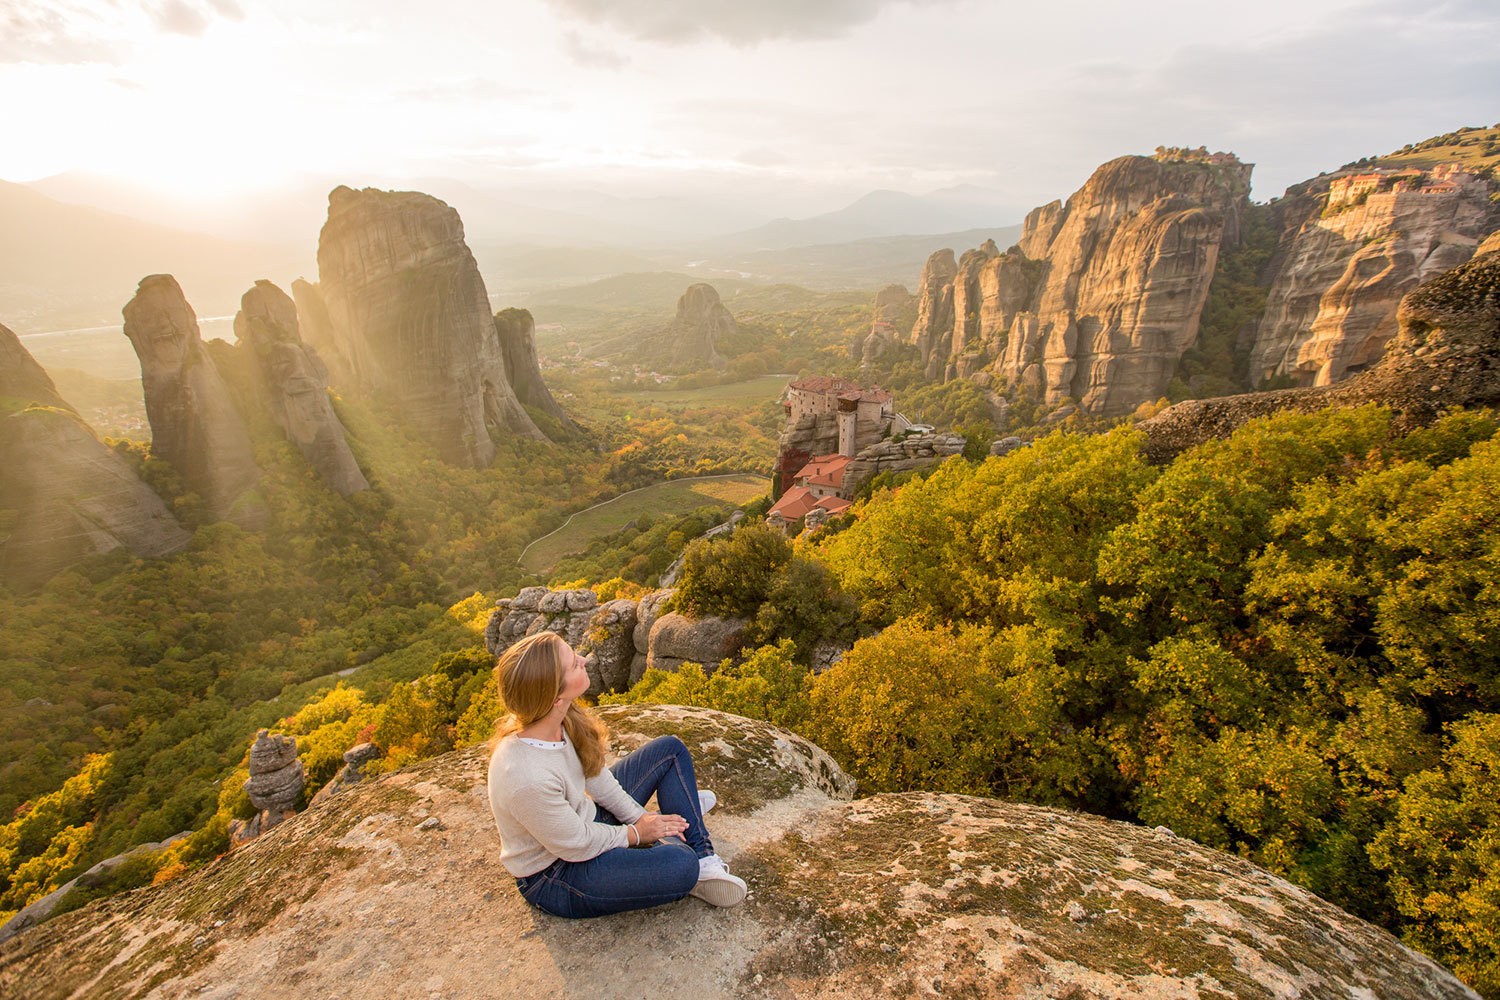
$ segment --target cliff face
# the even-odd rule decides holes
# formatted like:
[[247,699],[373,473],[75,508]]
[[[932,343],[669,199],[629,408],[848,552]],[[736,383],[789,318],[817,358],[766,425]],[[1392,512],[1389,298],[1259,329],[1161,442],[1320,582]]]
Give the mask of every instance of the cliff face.
[[124,330],[141,362],[145,404],[152,431],[152,452],[173,465],[187,486],[204,499],[213,515],[252,528],[264,526],[266,515],[264,507],[244,496],[260,482],[247,429],[212,358],[201,339],[195,315],[174,278],[169,275],[151,275],[141,281],[135,296],[124,308]]
[[242,349],[253,355],[262,397],[275,422],[330,488],[346,497],[369,487],[349,448],[342,423],[333,410],[327,394],[328,373],[315,352],[301,341],[295,302],[273,283],[262,280],[244,295],[233,327]]
[[141,557],[161,556],[185,547],[190,537],[175,521],[159,497],[141,481],[126,460],[104,444],[56,392],[53,383],[12,331],[0,324],[0,499],[0,504],[14,519],[0,546],[0,581],[14,588],[32,588],[59,571],[84,559],[122,549]]
[[1314,181],[1288,191],[1278,263],[1252,349],[1250,374],[1255,381],[1286,375],[1302,385],[1329,385],[1376,363],[1396,330],[1396,313],[1402,296],[1421,283],[1468,260],[1478,244],[1500,221],[1489,199],[1489,185],[1464,173],[1410,171],[1398,174],[1344,174]]
[[1247,201],[1251,166],[1221,154],[1196,158],[1126,156],[1104,164],[1064,206],[1054,202],[1029,213],[1018,251],[1001,253],[992,242],[965,254],[955,265],[950,251],[932,255],[923,273],[922,304],[912,338],[922,352],[929,378],[952,378],[990,369],[1011,389],[1027,392],[1051,404],[1073,399],[1088,413],[1117,416],[1161,395],[1185,350],[1193,343],[1221,245],[1234,245]]
[[560,920],[528,907],[498,863],[498,840],[484,794],[487,754],[482,746],[434,758],[328,797],[204,869],[157,886],[97,901],[0,943],[0,992],[37,998],[281,994],[313,997],[346,995],[351,981],[375,996],[491,997],[516,982],[537,998],[608,995],[629,979],[668,997],[983,996],[1263,998],[1301,996],[1476,998],[1458,979],[1381,931],[1245,861],[1154,830],[1079,814],[973,797],[920,792],[853,799],[854,783],[825,752],[792,733],[724,713],[672,706],[613,706],[602,710],[617,755],[667,733],[688,743],[700,782],[720,797],[707,821],[717,849],[752,890],[743,906],[719,911],[692,897],[663,907],[593,920]]
[[1500,406],[1500,244],[1496,248],[1418,287],[1403,298],[1398,311],[1398,334],[1376,366],[1336,384],[1181,402],[1139,425],[1147,435],[1147,453],[1154,461],[1165,461],[1184,450],[1209,439],[1226,436],[1249,420],[1284,410],[1308,412],[1331,406],[1357,406],[1373,402],[1390,407],[1398,414],[1398,426],[1408,429],[1428,423],[1450,407]]
[[339,187],[330,194],[328,218],[320,234],[318,257],[321,297],[327,310],[334,366],[350,372],[348,391],[374,395],[394,405],[403,420],[431,442],[444,461],[477,467],[487,466],[495,455],[488,428],[538,438],[542,437],[511,389],[482,278],[464,239],[462,223],[453,208],[425,194]]
[[501,349],[510,386],[520,402],[555,418],[568,430],[576,430],[577,426],[552,396],[541,376],[535,342],[535,323],[531,313],[524,309],[508,308],[494,314],[494,327]]

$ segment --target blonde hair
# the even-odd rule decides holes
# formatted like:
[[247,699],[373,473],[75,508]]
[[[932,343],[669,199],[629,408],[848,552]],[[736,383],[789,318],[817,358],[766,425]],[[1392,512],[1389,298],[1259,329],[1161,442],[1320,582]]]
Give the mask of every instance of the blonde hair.
[[[569,646],[556,632],[544,631],[523,638],[505,651],[495,667],[497,693],[506,712],[497,722],[490,743],[492,749],[503,739],[546,717],[552,710],[560,694],[565,671],[571,664]],[[569,707],[563,722],[563,728],[579,759],[586,777],[592,777],[602,771],[608,730],[580,700]]]

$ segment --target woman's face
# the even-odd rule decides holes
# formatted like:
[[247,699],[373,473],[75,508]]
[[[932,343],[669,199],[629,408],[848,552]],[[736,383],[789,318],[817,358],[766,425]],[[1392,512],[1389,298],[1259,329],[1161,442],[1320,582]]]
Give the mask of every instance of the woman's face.
[[585,693],[589,686],[590,682],[585,665],[587,660],[564,642],[564,661],[568,664],[564,669],[559,700],[566,704],[570,704]]

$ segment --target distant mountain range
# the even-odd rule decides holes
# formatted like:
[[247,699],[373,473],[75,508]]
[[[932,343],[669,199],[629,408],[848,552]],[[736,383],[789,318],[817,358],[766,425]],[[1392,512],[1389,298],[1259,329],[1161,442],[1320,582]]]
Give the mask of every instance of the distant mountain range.
[[[1019,226],[974,227],[996,211],[976,188],[955,188],[922,197],[878,190],[837,211],[800,219],[783,219],[719,236],[705,235],[706,227],[745,224],[745,209],[722,205],[710,207],[695,198],[621,198],[588,191],[568,194],[565,209],[538,207],[435,177],[411,186],[442,198],[458,210],[495,307],[513,304],[539,291],[573,286],[624,273],[679,271],[710,282],[733,278],[758,284],[794,283],[820,289],[867,288],[911,278],[935,247],[968,246],[989,237],[1006,246],[1019,235]],[[295,277],[316,278],[316,246],[327,198],[309,186],[270,197],[250,225],[248,207],[222,204],[196,215],[187,205],[88,175],[66,174],[25,185],[0,182],[0,319],[20,333],[115,323],[142,276],[171,272],[203,315],[232,314],[242,293],[261,277],[287,284]],[[223,232],[259,234],[226,239]]]

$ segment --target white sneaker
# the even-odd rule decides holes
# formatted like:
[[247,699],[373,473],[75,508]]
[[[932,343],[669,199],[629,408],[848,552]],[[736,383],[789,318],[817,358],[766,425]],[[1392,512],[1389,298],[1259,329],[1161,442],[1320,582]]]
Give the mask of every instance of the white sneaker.
[[700,789],[697,793],[700,805],[700,810],[701,814],[705,815],[713,809],[717,802],[717,796],[713,791]]
[[737,905],[743,901],[747,893],[746,883],[728,871],[722,859],[716,853],[699,859],[700,873],[698,882],[689,894],[716,906],[725,907]]

